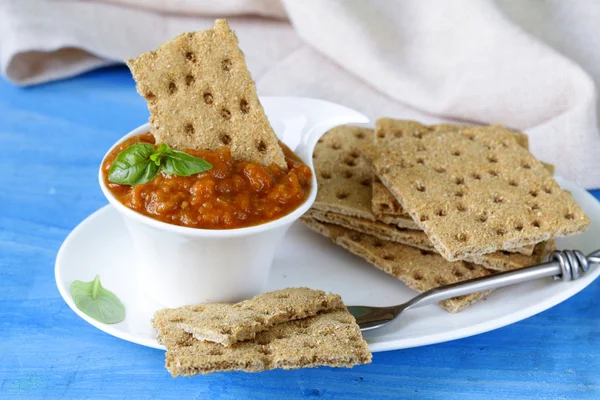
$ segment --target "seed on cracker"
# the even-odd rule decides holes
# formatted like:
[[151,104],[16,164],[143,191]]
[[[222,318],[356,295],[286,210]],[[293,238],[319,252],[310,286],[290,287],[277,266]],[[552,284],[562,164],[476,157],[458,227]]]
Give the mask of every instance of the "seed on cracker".
[[[302,221],[310,228],[323,235],[330,238],[334,243],[357,255],[387,273],[395,277],[414,290],[422,292],[441,286],[475,278],[491,275],[492,272],[478,265],[462,261],[450,262],[435,253],[396,243],[379,239],[353,230],[334,225],[322,223],[309,217],[302,217]],[[487,295],[491,290],[462,296],[439,302],[440,306],[452,313],[460,311]]]
[[[380,239],[418,248],[423,250],[437,252],[434,246],[423,231],[397,228],[384,223],[328,212],[324,212],[317,210],[311,210],[304,215],[324,223],[336,225],[372,236]],[[517,269],[541,263],[547,260],[548,255],[556,248],[553,239],[536,245],[530,255],[513,252],[503,251],[474,256],[466,257],[464,261],[480,265],[491,270],[502,271]]]
[[399,130],[399,126],[405,126],[404,120],[380,119],[377,124],[374,144],[363,149],[363,155],[371,162],[378,177],[415,221],[426,233],[440,254],[449,260],[454,260],[538,243],[555,237],[572,235],[584,231],[589,224],[589,220],[570,194],[562,189],[542,163],[536,159],[516,140],[513,132],[501,127],[470,127],[459,130],[441,130],[423,125],[410,131]]
[[[307,288],[289,288],[261,294],[251,299],[234,304],[216,303],[193,305],[172,309],[164,309],[156,312],[153,321],[153,326],[161,332],[167,324],[189,333],[197,340],[214,342],[225,346],[229,346],[236,342],[253,339],[257,333],[268,329],[277,324],[307,317],[339,308],[342,304],[341,298],[337,295]],[[159,342],[163,339],[159,335]]]
[[214,149],[224,146],[230,147],[233,158],[257,162],[264,165],[275,164],[283,168],[287,168],[283,153],[273,130],[258,99],[254,82],[247,68],[244,56],[238,45],[238,40],[224,19],[216,20],[213,28],[202,31],[185,33],[162,45],[158,49],[126,61],[136,81],[137,90],[147,101],[150,114],[151,132],[159,143],[165,143],[177,149]]
[[160,333],[167,348],[166,359],[166,367],[173,377],[205,374],[220,371],[235,371],[258,372],[277,368],[290,369],[324,366],[337,367],[350,367],[360,364],[370,363],[372,356],[354,318],[342,305],[336,310],[299,320],[282,323],[257,334],[254,340],[238,342],[226,347],[216,343],[196,340],[192,335],[171,325],[162,326]]

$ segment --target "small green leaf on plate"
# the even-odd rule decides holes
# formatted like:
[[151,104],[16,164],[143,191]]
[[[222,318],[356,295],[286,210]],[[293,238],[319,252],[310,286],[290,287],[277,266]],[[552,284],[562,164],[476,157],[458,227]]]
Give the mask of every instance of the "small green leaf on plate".
[[115,324],[124,320],[126,315],[125,308],[117,296],[113,293],[102,287],[99,276],[96,276],[92,282],[84,282],[77,280],[71,284],[71,294],[74,302],[78,309],[90,317],[100,322],[108,324]]

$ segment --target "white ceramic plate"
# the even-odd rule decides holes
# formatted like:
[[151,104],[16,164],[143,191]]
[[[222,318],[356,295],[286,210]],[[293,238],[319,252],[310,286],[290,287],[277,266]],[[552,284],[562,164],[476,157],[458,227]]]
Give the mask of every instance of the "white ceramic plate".
[[[131,239],[120,216],[112,206],[107,206],[94,213],[73,230],[61,247],[56,260],[55,275],[59,291],[69,306],[83,319],[108,334],[149,347],[162,348],[156,341],[156,334],[150,323],[153,312],[162,307],[139,291],[134,273],[136,261],[133,256]],[[386,327],[364,334],[372,351],[382,351],[420,346],[457,339],[500,328],[539,313],[573,296],[595,280],[600,273],[600,268],[595,268],[578,280],[571,282],[554,281],[550,278],[501,289],[492,293],[486,301],[482,301],[457,314],[450,314],[435,305],[412,310]],[[274,261],[267,289],[304,286],[341,294],[346,304],[382,306],[402,303],[417,294],[397,280],[378,270],[359,258],[334,245],[327,239],[311,231],[297,222],[286,235]],[[76,308],[71,297],[69,287],[73,280],[91,281],[96,274],[100,275],[103,285],[120,297],[127,310],[127,317],[123,322],[113,325],[102,324],[88,317]],[[579,249],[587,254],[600,247],[600,203],[584,190],[571,183],[559,180],[562,186],[570,191],[592,220],[591,228],[584,234],[556,241],[559,249]]]

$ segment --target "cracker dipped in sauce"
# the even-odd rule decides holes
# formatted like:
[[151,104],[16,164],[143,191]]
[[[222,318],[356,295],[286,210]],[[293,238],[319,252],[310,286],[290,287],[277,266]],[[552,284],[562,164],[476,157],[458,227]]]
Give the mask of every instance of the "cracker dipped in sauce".
[[[306,200],[311,190],[311,170],[284,145],[279,142],[258,99],[255,86],[236,38],[225,20],[217,20],[213,28],[202,31],[185,33],[162,45],[156,50],[127,61],[136,82],[137,91],[147,100],[150,116],[150,133],[126,139],[105,158],[102,166],[106,185],[119,201],[131,209],[163,222],[202,229],[229,229],[246,227],[269,222],[290,213]],[[145,163],[144,169],[134,173],[136,179],[130,179],[129,170],[135,170],[137,163]],[[174,167],[174,158],[188,157],[180,168]],[[115,166],[122,166],[120,179],[115,179]]]

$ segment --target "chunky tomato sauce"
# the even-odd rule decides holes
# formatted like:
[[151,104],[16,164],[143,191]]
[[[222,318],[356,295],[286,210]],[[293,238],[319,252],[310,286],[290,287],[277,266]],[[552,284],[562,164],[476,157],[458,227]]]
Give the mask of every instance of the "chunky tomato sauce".
[[137,142],[147,143],[155,145],[154,137],[150,134],[143,134],[124,141],[107,156],[102,166],[106,185],[118,200],[128,207],[143,214],[164,222],[189,227],[208,229],[228,229],[246,227],[260,224],[277,219],[291,212],[307,199],[311,186],[311,170],[297,158],[289,148],[281,144],[289,169],[285,170],[275,165],[267,167],[253,162],[232,160],[230,151],[226,146],[213,151],[199,150],[184,150],[188,154],[205,159],[214,167],[209,171],[186,177],[165,174],[161,172],[151,181],[134,186],[122,185],[109,182],[107,177],[109,169],[119,152]]

